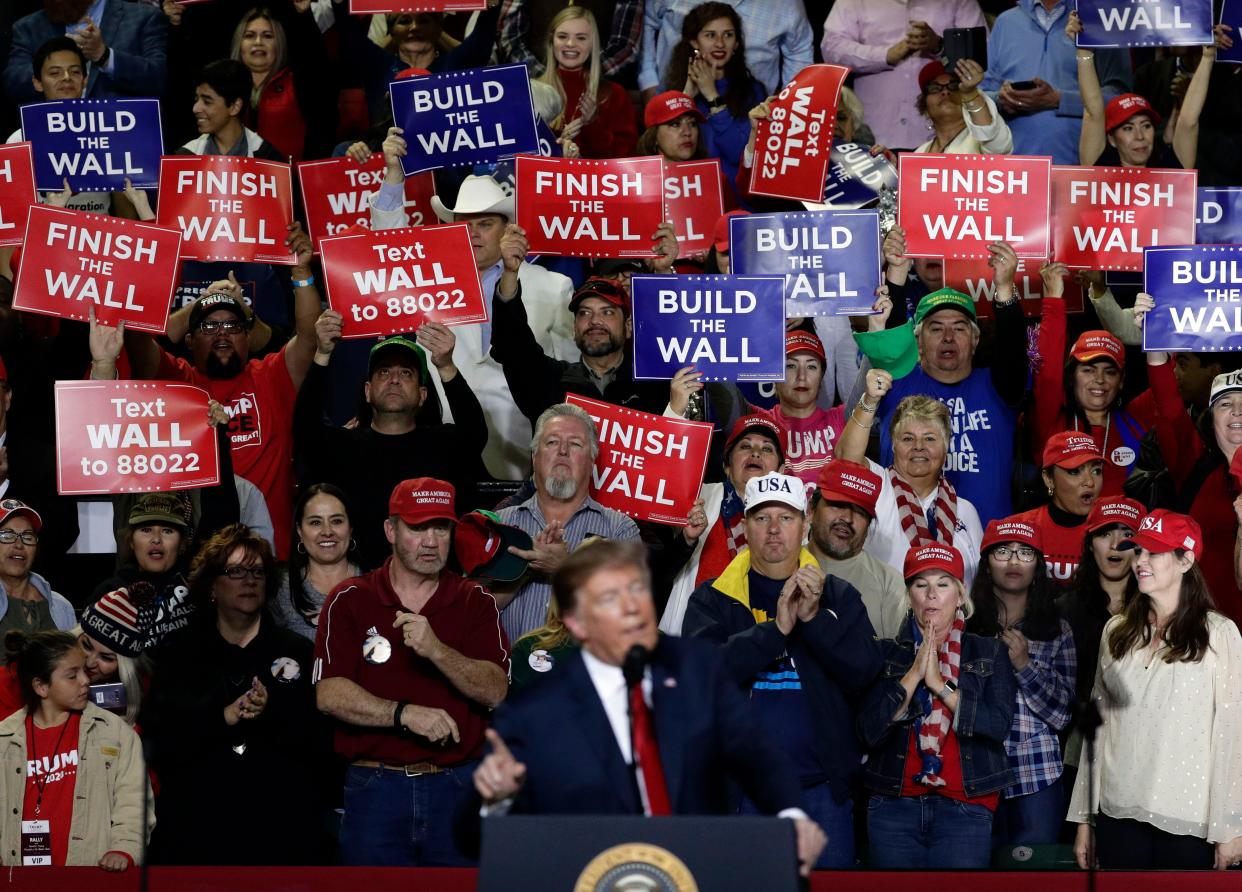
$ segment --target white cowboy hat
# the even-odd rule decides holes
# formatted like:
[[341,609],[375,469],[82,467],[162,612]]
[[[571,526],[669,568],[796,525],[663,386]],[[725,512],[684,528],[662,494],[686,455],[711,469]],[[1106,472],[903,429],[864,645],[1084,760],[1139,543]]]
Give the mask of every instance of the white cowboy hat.
[[456,207],[447,207],[438,196],[432,196],[430,203],[433,210],[440,220],[447,223],[455,222],[456,215],[495,213],[503,216],[509,221],[513,220],[515,213],[515,204],[512,195],[507,195],[495,179],[489,176],[470,175],[463,181],[458,192]]

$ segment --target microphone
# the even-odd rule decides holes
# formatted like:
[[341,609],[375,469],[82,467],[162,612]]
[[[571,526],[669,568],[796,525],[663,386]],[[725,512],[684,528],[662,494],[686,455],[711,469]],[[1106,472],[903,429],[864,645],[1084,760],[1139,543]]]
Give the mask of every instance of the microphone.
[[651,650],[640,644],[635,644],[627,652],[624,658],[622,666],[623,675],[628,688],[632,689],[641,682],[644,671],[651,658]]

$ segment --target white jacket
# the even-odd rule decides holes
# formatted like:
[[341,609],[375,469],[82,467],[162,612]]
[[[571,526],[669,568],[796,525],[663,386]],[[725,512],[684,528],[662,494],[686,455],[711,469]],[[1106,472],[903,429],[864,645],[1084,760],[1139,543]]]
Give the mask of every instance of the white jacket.
[[667,604],[661,618],[659,628],[666,634],[680,636],[689,599],[694,590],[701,556],[709,534],[720,518],[724,489],[723,483],[707,483],[702,486],[700,493],[707,519],[707,527],[696,543],[691,555],[682,569],[675,577]]

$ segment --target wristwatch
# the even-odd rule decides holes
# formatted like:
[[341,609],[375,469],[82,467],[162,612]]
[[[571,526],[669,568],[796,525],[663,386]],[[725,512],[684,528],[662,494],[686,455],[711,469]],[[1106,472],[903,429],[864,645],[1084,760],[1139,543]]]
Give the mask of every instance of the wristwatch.
[[724,107],[726,105],[726,101],[722,95],[718,95],[717,98],[708,103],[709,110],[714,111]]
[[943,688],[937,693],[937,697],[944,701],[952,693],[956,692],[958,688],[957,684],[951,680],[946,680]]

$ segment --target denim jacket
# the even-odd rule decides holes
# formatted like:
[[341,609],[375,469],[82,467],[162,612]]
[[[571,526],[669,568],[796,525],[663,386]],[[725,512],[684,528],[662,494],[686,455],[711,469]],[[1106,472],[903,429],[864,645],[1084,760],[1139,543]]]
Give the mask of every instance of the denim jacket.
[[[964,632],[962,642],[958,708],[953,718],[953,731],[958,736],[965,793],[972,798],[1001,790],[1013,781],[1004,744],[1013,721],[1017,687],[1007,651],[999,641]],[[913,643],[909,619],[895,640],[880,641],[885,663],[883,672],[862,700],[857,723],[858,731],[869,753],[864,768],[864,782],[868,788],[885,795],[899,796],[904,776],[913,770],[906,766],[910,731],[919,715],[911,709],[894,721],[893,717],[906,696],[899,681],[914,662],[916,651]]]

